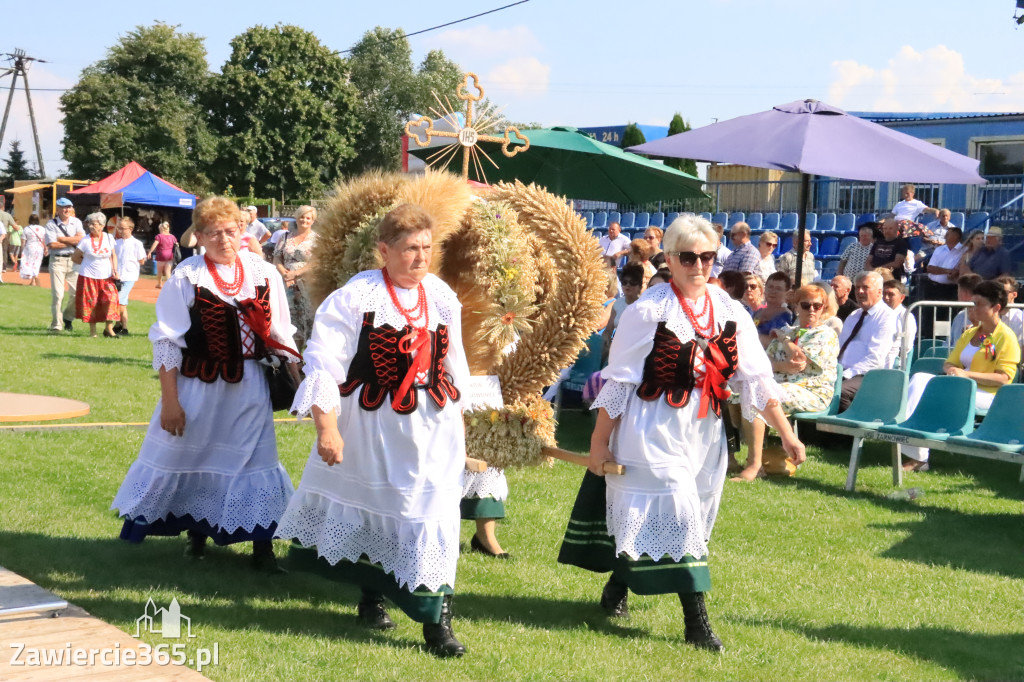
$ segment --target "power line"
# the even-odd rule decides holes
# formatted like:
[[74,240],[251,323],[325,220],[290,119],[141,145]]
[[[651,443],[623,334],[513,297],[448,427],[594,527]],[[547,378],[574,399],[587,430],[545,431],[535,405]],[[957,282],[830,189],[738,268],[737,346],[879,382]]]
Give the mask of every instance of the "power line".
[[[531,0],[519,0],[518,2],[514,2],[497,8],[449,22],[407,34],[403,33],[384,41],[379,42],[386,43],[405,38],[408,38],[439,29],[465,22],[477,18],[501,11],[509,8],[529,2]],[[355,48],[350,48],[332,53],[334,54],[343,54],[352,52]]]

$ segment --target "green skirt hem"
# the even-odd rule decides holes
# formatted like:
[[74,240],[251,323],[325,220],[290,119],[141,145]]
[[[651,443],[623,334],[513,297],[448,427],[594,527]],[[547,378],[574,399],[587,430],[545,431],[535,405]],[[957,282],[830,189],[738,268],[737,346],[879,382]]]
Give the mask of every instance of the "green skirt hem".
[[489,519],[501,519],[505,518],[505,508],[504,501],[491,497],[472,497],[470,498],[462,498],[460,504],[460,512],[462,520]]

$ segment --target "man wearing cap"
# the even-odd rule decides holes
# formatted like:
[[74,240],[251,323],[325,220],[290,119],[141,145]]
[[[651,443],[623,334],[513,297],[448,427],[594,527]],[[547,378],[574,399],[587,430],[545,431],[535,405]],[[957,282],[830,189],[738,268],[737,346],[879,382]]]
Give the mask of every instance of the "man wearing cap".
[[[75,316],[75,299],[78,274],[73,268],[72,256],[78,243],[86,236],[81,221],[73,215],[74,211],[72,202],[66,198],[61,198],[57,200],[57,215],[46,224],[45,229],[46,240],[49,248],[49,271],[52,297],[51,308],[52,317],[50,330],[54,332],[72,329],[72,321]],[[65,293],[65,284],[69,290],[69,299],[61,316],[61,308]]]
[[249,213],[250,221],[246,227],[246,232],[257,239],[261,245],[270,238],[270,232],[262,222],[258,220],[257,206],[251,205],[244,208]]
[[984,246],[973,255],[968,264],[971,270],[986,280],[993,280],[1001,275],[1007,275],[1012,274],[1012,266],[1010,253],[1002,244],[1002,231],[1000,227],[994,226],[989,229],[985,239]]

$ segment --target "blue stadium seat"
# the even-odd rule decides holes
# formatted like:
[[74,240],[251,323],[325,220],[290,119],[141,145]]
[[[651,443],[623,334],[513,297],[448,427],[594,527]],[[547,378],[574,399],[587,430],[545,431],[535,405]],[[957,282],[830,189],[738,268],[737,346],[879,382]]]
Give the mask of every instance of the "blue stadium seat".
[[599,239],[607,235],[607,228],[595,228],[593,231],[594,236]]
[[856,228],[863,224],[867,222],[875,222],[877,219],[876,214],[872,212],[873,213],[865,213],[858,216],[856,220]]
[[780,230],[784,232],[791,232],[798,227],[798,214],[794,212],[789,212],[782,215],[781,221],[779,227]]
[[822,257],[839,255],[839,241],[837,237],[833,236],[823,238],[818,253],[818,255]]
[[913,236],[908,239],[911,248],[914,254],[916,254],[922,249],[924,242],[923,237],[919,236]]
[[729,214],[727,227],[730,228],[734,225],[739,222],[746,222],[746,216],[744,212],[734,212]]
[[609,211],[608,214],[608,224],[616,222],[621,224],[621,214],[617,211]]
[[814,262],[815,266],[815,279],[819,279],[823,270],[824,265],[823,261],[816,258]]
[[836,276],[838,269],[838,261],[829,261],[824,264],[821,277],[825,281],[831,281]]
[[587,211],[582,214],[585,220],[588,227],[594,227],[594,213],[591,211]]
[[837,216],[836,230],[840,232],[848,232],[856,229],[856,216],[852,213],[844,213]]
[[811,251],[815,256],[819,256],[819,241],[817,237],[812,237],[811,244]]
[[638,212],[635,216],[633,225],[634,229],[646,230],[650,223],[650,214],[646,212]]
[[666,215],[665,221],[665,225],[666,229],[669,226],[678,218],[679,214],[678,212],[671,212]]
[[966,218],[964,212],[952,212],[951,215],[950,222],[955,226],[962,229],[964,228]]
[[709,212],[703,212],[699,214],[700,217],[710,221],[712,220],[712,214]]
[[845,251],[851,244],[856,244],[858,241],[857,237],[848,236],[843,238],[839,246],[838,254],[841,256]]
[[620,226],[624,229],[631,229],[634,227],[635,215],[633,212],[623,212],[619,220]]
[[752,212],[747,215],[746,221],[752,230],[757,230],[761,229],[762,225],[763,217],[762,213],[758,212]]
[[728,218],[728,214],[723,212],[719,212],[712,215],[711,222],[716,223],[723,225],[725,227],[729,227]]
[[792,247],[793,240],[792,237],[786,237],[779,241],[781,242],[777,245],[775,253],[776,257],[780,255],[789,251]]
[[752,235],[750,238],[751,245],[752,243],[755,248],[759,245],[759,240],[761,235]]
[[834,231],[836,228],[836,214],[832,213],[824,213],[819,216],[817,227],[818,231]]
[[660,212],[650,214],[649,225],[650,226],[661,228],[665,226],[665,217],[664,213]]
[[779,228],[780,220],[780,213],[764,213],[762,224],[762,229],[767,230],[776,230]]
[[965,224],[965,233],[969,232],[976,229],[986,229],[989,218],[989,213],[985,211],[976,211],[967,216]]
[[594,228],[602,228],[606,227],[607,223],[607,212],[603,211],[599,211],[594,214],[593,223]]
[[817,225],[818,215],[812,212],[810,212],[805,215],[805,231],[815,231],[819,229]]

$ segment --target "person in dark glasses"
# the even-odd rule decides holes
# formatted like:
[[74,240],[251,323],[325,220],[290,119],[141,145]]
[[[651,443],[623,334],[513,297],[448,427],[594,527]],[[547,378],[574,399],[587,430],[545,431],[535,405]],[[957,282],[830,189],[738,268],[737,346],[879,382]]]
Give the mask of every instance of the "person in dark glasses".
[[[744,417],[749,421],[759,414],[780,433],[785,449],[797,464],[805,459],[804,447],[793,432],[780,407],[786,395],[774,380],[771,363],[761,346],[751,316],[722,289],[706,284],[720,244],[710,221],[686,213],[671,224],[664,237],[666,261],[672,275],[670,283],[652,287],[623,312],[602,377],[607,381],[592,406],[598,415],[591,441],[590,459],[560,551],[559,561],[599,573],[612,573],[601,596],[601,605],[612,618],[628,615],[628,592],[651,594],[676,593],[682,604],[685,641],[696,647],[720,652],[724,647],[709,623],[704,596],[711,586],[707,546],[717,514],[728,461],[721,408],[732,390],[739,394]],[[604,476],[604,465],[611,460],[625,465],[625,474]]]

